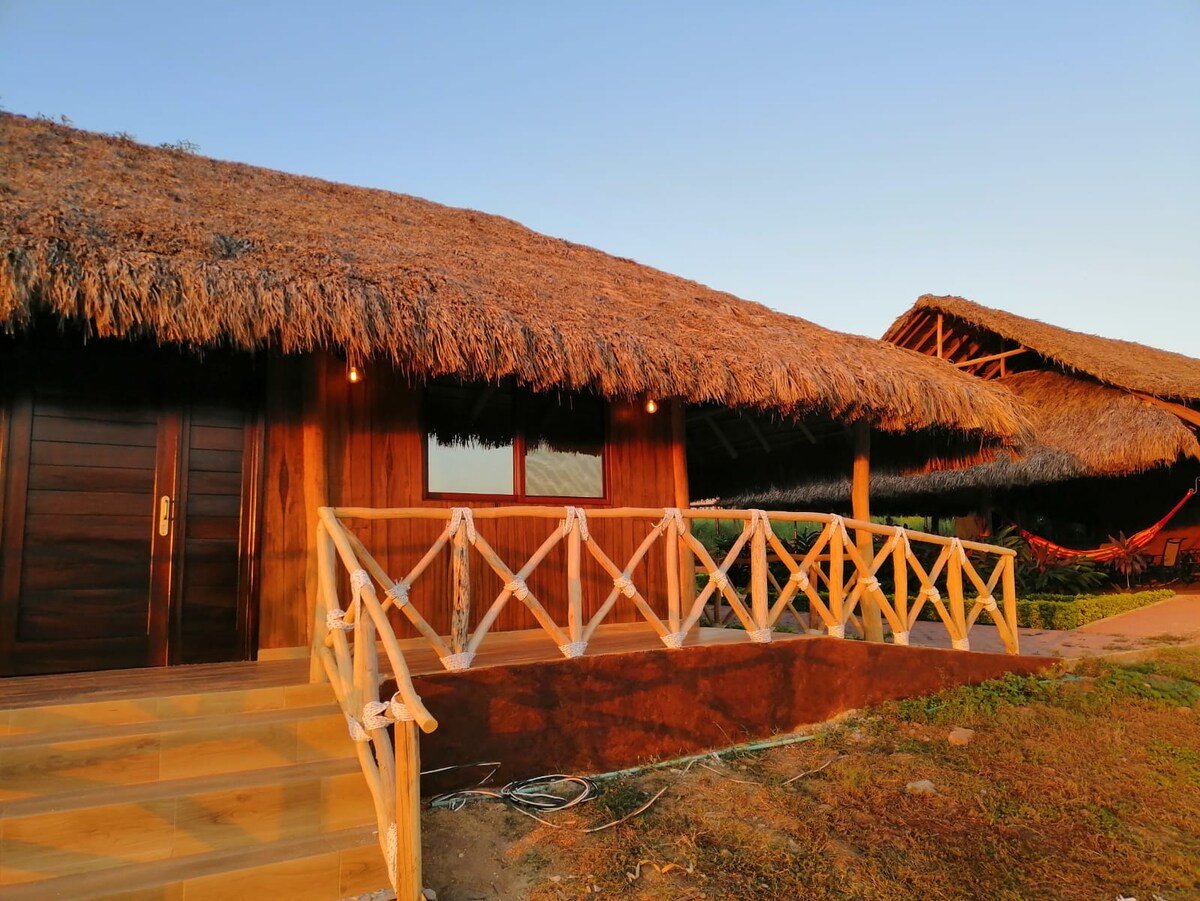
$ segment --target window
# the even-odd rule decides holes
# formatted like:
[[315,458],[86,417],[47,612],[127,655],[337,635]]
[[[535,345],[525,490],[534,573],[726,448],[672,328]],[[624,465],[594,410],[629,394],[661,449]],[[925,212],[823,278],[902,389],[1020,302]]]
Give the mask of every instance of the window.
[[605,410],[603,399],[587,394],[538,394],[510,385],[466,385],[446,380],[435,380],[425,389],[424,424],[426,439],[426,492],[431,495],[482,495],[521,498],[605,498],[604,460]]

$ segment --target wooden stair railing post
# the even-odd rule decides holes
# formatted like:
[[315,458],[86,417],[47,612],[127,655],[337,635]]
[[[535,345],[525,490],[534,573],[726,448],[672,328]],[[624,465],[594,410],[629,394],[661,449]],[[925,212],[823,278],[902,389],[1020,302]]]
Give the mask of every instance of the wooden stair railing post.
[[450,649],[452,654],[459,655],[466,651],[470,638],[470,622],[471,592],[468,529],[460,527],[455,533],[452,540],[452,577],[453,605],[451,622]]
[[337,603],[335,598],[327,597],[326,586],[332,581],[333,545],[325,531],[324,524],[318,519],[313,527],[313,538],[317,559],[317,583],[311,597],[311,630],[309,670],[309,681],[313,683],[328,681],[322,658],[322,651],[326,646],[327,627],[326,622],[327,611],[332,610]]
[[753,622],[758,630],[770,629],[769,603],[767,577],[768,573],[767,552],[767,541],[764,529],[772,528],[765,515],[756,515],[753,533],[751,537],[751,608]]
[[423,895],[420,807],[420,759],[418,726],[413,720],[398,720],[395,726],[395,761],[396,783],[395,801],[396,853],[394,859],[395,871],[392,875],[398,901],[420,901]]
[[1008,653],[1016,655],[1020,653],[1019,644],[1018,623],[1015,582],[1015,555],[1008,555],[1005,560],[1002,572],[1002,594],[1003,614],[1008,625],[1011,638],[1011,646],[1007,648]]
[[576,516],[571,518],[570,527],[567,538],[567,569],[568,633],[571,644],[583,642],[584,627],[583,616],[581,567],[582,563],[582,525],[580,519]]
[[[854,520],[870,523],[869,489],[871,432],[869,423],[865,420],[858,420],[853,424],[854,454],[852,470],[852,513]],[[863,591],[860,596],[860,606],[864,636],[868,641],[883,642],[883,626],[881,609],[875,597],[868,591]],[[873,535],[866,529],[860,528],[855,531],[855,542],[859,555],[863,561],[871,561],[874,555]],[[858,573],[860,579],[869,577],[869,573]]]

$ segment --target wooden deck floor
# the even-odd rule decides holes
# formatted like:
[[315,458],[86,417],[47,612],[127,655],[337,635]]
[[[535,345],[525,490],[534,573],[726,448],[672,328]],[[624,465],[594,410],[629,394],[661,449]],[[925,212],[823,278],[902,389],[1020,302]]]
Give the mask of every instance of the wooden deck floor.
[[[308,659],[275,660],[16,677],[0,679],[0,710],[64,703],[65,698],[72,703],[152,696],[166,696],[213,691],[270,688],[307,682]],[[541,629],[488,634],[472,664],[475,669],[563,659],[560,651]],[[664,648],[648,623],[601,625],[587,648],[587,655],[634,653]],[[411,674],[418,675],[445,671],[434,651],[420,638],[400,641]],[[702,628],[694,630],[684,642],[684,646],[748,643],[745,631],[719,628]],[[807,636],[777,632],[773,640],[800,640]],[[381,652],[381,665],[386,665]]]

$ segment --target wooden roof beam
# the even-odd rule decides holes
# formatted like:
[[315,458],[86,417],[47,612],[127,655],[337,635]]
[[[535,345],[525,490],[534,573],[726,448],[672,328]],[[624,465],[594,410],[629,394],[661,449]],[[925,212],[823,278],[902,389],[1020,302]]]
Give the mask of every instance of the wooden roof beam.
[[715,420],[715,414],[711,412],[703,414],[701,418],[706,422],[719,442],[725,450],[731,459],[738,459],[739,455],[738,452],[719,425]]
[[954,362],[953,365],[960,368],[1011,358],[1028,351],[1025,347],[1019,347],[1008,351],[970,359]]
[[1154,396],[1135,391],[1131,393],[1135,396],[1171,413],[1193,426],[1200,427],[1200,412],[1182,404],[1164,400]]

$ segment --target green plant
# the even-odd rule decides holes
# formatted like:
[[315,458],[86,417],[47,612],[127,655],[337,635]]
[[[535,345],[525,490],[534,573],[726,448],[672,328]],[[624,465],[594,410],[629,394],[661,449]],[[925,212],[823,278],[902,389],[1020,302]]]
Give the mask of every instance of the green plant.
[[1140,545],[1136,545],[1132,539],[1126,537],[1123,532],[1119,532],[1117,537],[1109,536],[1109,543],[1116,548],[1116,553],[1111,562],[1113,569],[1119,574],[1124,576],[1127,590],[1131,588],[1132,577],[1139,576],[1145,572],[1149,564],[1149,557],[1145,554]]

